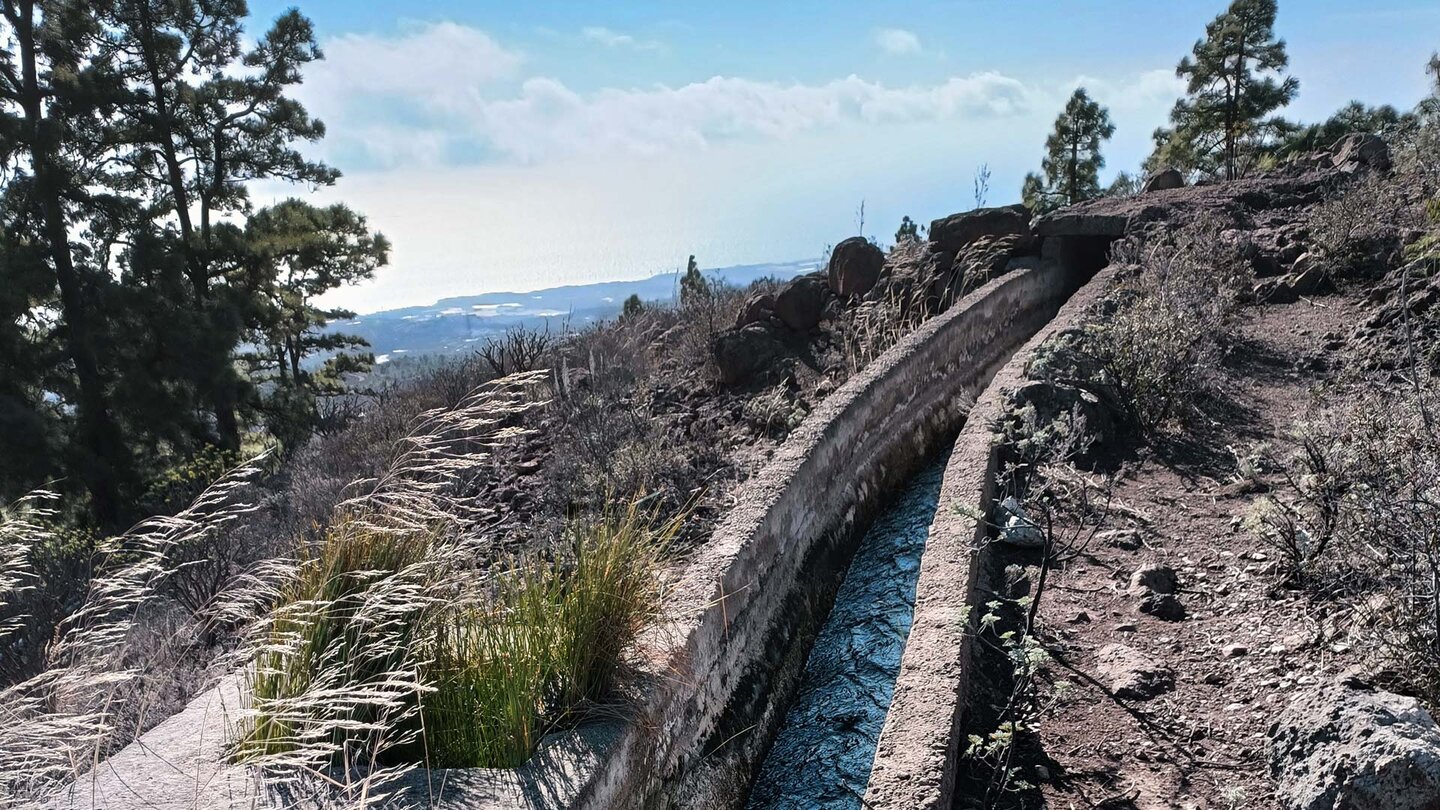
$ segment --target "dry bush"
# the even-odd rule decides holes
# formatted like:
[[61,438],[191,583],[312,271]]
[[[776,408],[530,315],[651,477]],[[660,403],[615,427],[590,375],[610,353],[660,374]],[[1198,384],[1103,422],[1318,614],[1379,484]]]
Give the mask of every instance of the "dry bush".
[[1402,684],[1434,705],[1440,704],[1440,502],[1440,434],[1435,423],[1436,386],[1428,380],[1415,392],[1365,390],[1347,393],[1346,404],[1322,409],[1295,428],[1297,451],[1280,466],[1281,488],[1259,503],[1250,517],[1250,527],[1284,554],[1289,582],[1340,596],[1356,604],[1357,624],[1382,663]]
[[1398,231],[1420,225],[1419,208],[1407,203],[1404,186],[1393,178],[1374,171],[1368,171],[1335,189],[1321,202],[1307,210],[1305,221],[1309,234],[1309,251],[1333,278],[1377,277],[1390,268],[1389,259],[1398,249]]
[[[175,515],[149,519],[124,534],[101,542],[96,549],[96,571],[81,605],[62,621],[46,654],[44,670],[0,691],[0,807],[32,806],[37,797],[70,780],[114,748],[125,744],[178,708],[203,681],[204,665],[195,655],[201,639],[224,622],[214,601],[196,613],[169,595],[169,585],[183,569],[174,556],[181,549],[207,542],[206,535],[228,532],[250,512],[258,465],[241,465],[210,486],[189,507]],[[38,522],[7,520],[8,546],[24,545],[28,551],[45,542],[46,533]],[[0,577],[25,586],[28,568],[18,577]]]
[[917,285],[908,291],[893,286],[884,296],[846,311],[836,325],[837,336],[843,356],[845,368],[849,375],[855,374],[923,323],[927,316],[923,290]]
[[1084,342],[1106,382],[1117,390],[1133,421],[1148,433],[1159,429],[1209,383],[1219,362],[1220,342],[1249,282],[1250,271],[1235,237],[1217,220],[1203,219],[1176,231],[1128,238],[1116,244],[1112,251],[1113,262],[1134,267],[1110,294],[1106,308]]
[[476,355],[489,369],[496,378],[515,373],[533,371],[543,366],[554,340],[547,329],[539,330],[518,326],[507,330],[503,335],[488,341],[477,350]]

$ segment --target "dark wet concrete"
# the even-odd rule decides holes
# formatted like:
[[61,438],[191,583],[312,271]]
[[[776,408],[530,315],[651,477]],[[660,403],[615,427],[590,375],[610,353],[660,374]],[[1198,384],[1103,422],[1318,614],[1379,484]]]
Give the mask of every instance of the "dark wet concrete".
[[829,614],[809,654],[794,701],[755,780],[747,806],[752,810],[815,808],[860,808],[878,739],[889,706],[911,620],[920,559],[938,503],[944,459],[927,464],[904,487],[863,536]]

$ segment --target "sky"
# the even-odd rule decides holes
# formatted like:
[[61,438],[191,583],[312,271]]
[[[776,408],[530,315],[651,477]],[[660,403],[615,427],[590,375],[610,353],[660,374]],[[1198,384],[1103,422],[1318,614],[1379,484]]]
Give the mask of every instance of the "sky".
[[[343,200],[393,242],[392,263],[369,282],[334,292],[325,302],[363,312],[427,303],[449,296],[641,277],[682,268],[692,253],[703,268],[813,258],[844,237],[862,233],[889,242],[902,215],[922,222],[976,206],[976,172],[989,167],[987,205],[1015,203],[1024,173],[1038,168],[1045,138],[1066,98],[1079,85],[1109,109],[1117,133],[1105,147],[1104,182],[1121,170],[1136,171],[1182,87],[1173,68],[1224,5],[1220,0],[958,0],[906,3],[850,0],[581,2],[577,0],[355,2],[351,0],[252,0],[249,34],[256,37],[291,4],[313,20],[326,60],[309,66],[295,96],[328,125],[327,138],[305,149],[344,173],[335,187],[317,190],[270,184],[253,189],[259,205],[297,195],[318,203]],[[1286,41],[1301,94],[1284,114],[1303,121],[1322,119],[1351,98],[1409,108],[1426,92],[1425,61],[1440,45],[1440,3],[1435,0],[1281,0],[1276,31]]]

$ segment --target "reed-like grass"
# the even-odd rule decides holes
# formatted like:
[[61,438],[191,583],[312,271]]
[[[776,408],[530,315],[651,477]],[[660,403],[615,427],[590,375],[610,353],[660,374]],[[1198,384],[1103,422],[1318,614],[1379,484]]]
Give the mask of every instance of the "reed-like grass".
[[634,502],[598,520],[571,526],[568,546],[557,560],[526,562],[501,578],[491,603],[445,613],[427,630],[431,646],[423,678],[430,690],[421,696],[420,733],[431,767],[515,767],[526,761],[547,731],[571,724],[608,699],[635,639],[659,607],[661,556],[682,525],[683,516],[661,523],[655,514]]

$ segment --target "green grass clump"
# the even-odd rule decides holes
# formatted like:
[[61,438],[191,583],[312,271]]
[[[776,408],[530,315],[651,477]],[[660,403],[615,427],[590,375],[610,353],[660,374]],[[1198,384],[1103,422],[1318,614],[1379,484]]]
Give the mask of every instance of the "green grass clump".
[[571,524],[564,544],[549,559],[533,558],[487,580],[474,576],[454,554],[455,545],[422,533],[389,531],[362,520],[337,523],[311,558],[302,562],[269,621],[270,644],[258,657],[252,673],[252,697],[256,711],[236,752],[241,760],[325,760],[340,766],[361,760],[420,763],[432,767],[515,767],[527,760],[547,732],[579,721],[608,698],[637,636],[658,610],[661,555],[683,523],[683,516],[662,523],[654,512],[633,503],[593,521]]
[[424,680],[434,691],[421,697],[421,735],[430,767],[514,767],[524,763],[547,731],[573,723],[609,696],[631,645],[657,609],[660,596],[658,576],[662,552],[681,526],[679,518],[657,526],[656,517],[632,503],[627,509],[594,522],[572,526],[566,552],[553,562],[530,561],[503,578],[495,601],[486,609],[468,608],[443,617],[429,630],[432,647]]

